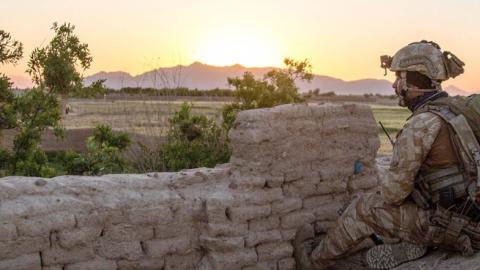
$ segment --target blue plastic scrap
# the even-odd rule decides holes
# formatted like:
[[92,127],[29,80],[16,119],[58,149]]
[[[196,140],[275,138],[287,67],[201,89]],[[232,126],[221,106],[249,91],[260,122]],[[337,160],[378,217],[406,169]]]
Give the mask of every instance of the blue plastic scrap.
[[360,162],[359,161],[355,161],[354,166],[354,174],[357,174],[361,172],[362,168],[362,166]]

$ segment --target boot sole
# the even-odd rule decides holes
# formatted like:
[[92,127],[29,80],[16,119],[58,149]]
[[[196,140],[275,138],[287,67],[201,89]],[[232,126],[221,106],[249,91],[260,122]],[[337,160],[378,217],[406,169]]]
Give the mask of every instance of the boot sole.
[[417,259],[426,254],[427,248],[423,246],[420,246],[408,243],[400,243],[396,244],[385,244],[376,246],[367,251],[366,256],[366,261],[369,268],[378,270],[391,269],[403,263]]

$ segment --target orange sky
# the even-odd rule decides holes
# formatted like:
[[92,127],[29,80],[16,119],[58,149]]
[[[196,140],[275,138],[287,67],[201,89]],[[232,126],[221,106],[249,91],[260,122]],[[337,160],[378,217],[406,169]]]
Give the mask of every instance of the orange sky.
[[0,19],[0,28],[9,32],[25,45],[25,57],[18,65],[1,66],[1,71],[12,77],[29,77],[24,73],[28,56],[34,48],[46,44],[52,36],[51,25],[54,21],[73,23],[82,42],[88,43],[94,60],[92,67],[84,75],[89,75],[101,71],[125,71],[134,75],[155,68],[199,61],[214,65],[227,65],[238,63],[247,66],[280,66],[283,57],[308,58],[314,66],[314,73],[350,80],[366,78],[383,78],[383,72],[379,67],[379,55],[392,54],[401,47],[413,41],[424,39],[437,41],[444,49],[451,51],[466,62],[466,73],[457,78],[446,82],[445,86],[452,84],[468,91],[480,89],[480,55],[477,48],[480,44],[480,15],[480,1],[462,0],[451,1],[445,0],[414,0],[392,1],[379,0],[347,1],[299,0],[295,1],[273,0],[210,1],[180,0],[175,1],[145,0],[130,1],[122,0],[83,1],[49,0],[2,0],[2,15]]

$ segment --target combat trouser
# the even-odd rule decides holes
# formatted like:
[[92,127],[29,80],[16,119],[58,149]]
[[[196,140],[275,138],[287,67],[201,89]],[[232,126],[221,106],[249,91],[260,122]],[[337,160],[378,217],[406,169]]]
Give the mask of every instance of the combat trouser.
[[384,198],[376,194],[363,194],[349,205],[337,222],[336,226],[330,229],[327,234],[325,239],[316,247],[312,253],[312,260],[316,262],[335,260],[344,257],[364,240],[374,233],[384,238],[396,239],[420,245],[428,245],[425,236],[429,228],[429,218],[432,214],[432,211],[426,210],[420,208],[412,202],[407,201],[400,205],[392,205],[387,203]]

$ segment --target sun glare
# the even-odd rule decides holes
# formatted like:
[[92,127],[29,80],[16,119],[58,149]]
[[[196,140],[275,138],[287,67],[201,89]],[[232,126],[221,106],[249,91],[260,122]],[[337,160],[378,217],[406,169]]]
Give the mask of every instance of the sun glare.
[[255,66],[277,66],[282,64],[282,57],[276,44],[273,39],[263,34],[252,32],[233,30],[221,31],[203,37],[203,40],[199,42],[199,46],[195,55],[195,60],[211,65],[222,66],[237,64],[250,67]]

